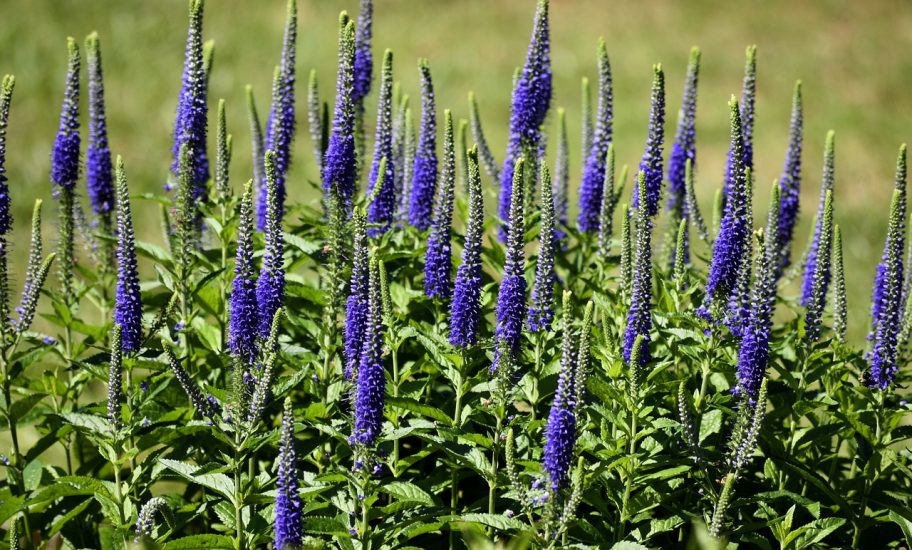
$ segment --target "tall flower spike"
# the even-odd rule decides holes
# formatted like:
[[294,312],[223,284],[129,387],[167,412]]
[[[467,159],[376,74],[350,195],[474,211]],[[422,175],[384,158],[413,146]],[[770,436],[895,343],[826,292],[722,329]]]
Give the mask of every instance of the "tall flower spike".
[[581,82],[581,154],[587,159],[594,137],[594,127],[593,123],[591,89],[588,77],[582,77]]
[[549,0],[538,0],[530,41],[525,62],[515,81],[512,99],[509,140],[500,180],[500,189],[498,213],[502,223],[500,230],[500,239],[506,241],[509,232],[507,227],[510,223],[514,166],[519,159],[524,156],[526,150],[536,151],[541,136],[540,128],[544,121],[549,108],[552,94],[552,77],[550,61],[550,34],[548,17],[549,7]]
[[503,279],[501,281],[496,308],[495,345],[495,360],[491,367],[491,372],[497,372],[502,361],[501,353],[504,350],[511,355],[506,361],[511,364],[517,351],[518,352],[522,327],[526,317],[526,282],[524,276],[524,159],[520,158],[513,169],[512,195],[509,222],[509,230]]
[[460,119],[457,132],[457,145],[459,149],[459,183],[463,188],[467,188],[468,182],[468,143],[467,139],[468,123],[467,119]]
[[[696,163],[696,116],[698,77],[699,77],[700,51],[697,47],[693,47],[690,54],[681,107],[679,111],[675,140],[669,157],[667,177],[669,184],[669,195],[667,205],[672,217],[670,227],[676,234],[679,230],[678,220],[688,220],[691,216],[688,208],[686,179],[687,162],[691,163],[691,170]],[[682,245],[683,259],[684,263],[689,263],[689,252],[687,227],[685,223]],[[674,257],[671,264],[677,267]]]
[[399,212],[398,217],[404,221],[408,221],[408,215],[410,207],[414,174],[414,162],[417,151],[417,133],[414,124],[411,110],[406,104],[404,118],[403,165],[402,187],[399,204]]
[[68,38],[68,64],[64,97],[61,110],[59,130],[56,136],[52,153],[52,162],[51,181],[59,187],[70,191],[74,189],[79,173],[79,157],[80,145],[79,122],[79,94],[80,90],[79,75],[81,61],[77,42],[72,38]]
[[563,229],[568,225],[569,196],[569,146],[566,121],[566,114],[564,108],[558,108],[558,140],[555,160],[553,190],[555,214],[555,238],[559,241],[563,241],[566,237],[566,233]]
[[427,59],[421,59],[418,64],[421,77],[422,107],[421,121],[416,152],[414,158],[414,165],[408,216],[409,224],[421,230],[427,229],[430,223],[437,181],[436,128],[436,113],[434,87]]
[[778,230],[781,202],[779,184],[773,184],[766,228],[761,235],[762,253],[758,254],[754,266],[756,274],[751,294],[751,311],[745,322],[737,363],[737,384],[733,389],[733,393],[746,396],[752,404],[760,390],[769,359],[769,341],[775,304],[778,245],[775,236]]
[[232,136],[228,134],[226,118],[225,99],[220,99],[218,104],[217,125],[217,141],[215,179],[215,185],[216,193],[219,203],[226,204],[231,195],[231,191],[229,179],[229,168],[231,159],[232,147]]
[[322,178],[323,160],[325,149],[325,142],[324,133],[326,129],[323,124],[322,113],[322,107],[319,97],[319,90],[317,74],[315,69],[311,69],[309,74],[307,102],[308,106],[308,126],[315,162]]
[[[651,244],[652,220],[647,208],[638,208],[636,212],[636,254],[634,260],[631,302],[628,312],[623,344],[623,357],[629,365],[637,341],[641,341],[640,348],[636,353],[639,363],[636,367],[645,365],[649,360],[649,335],[652,325],[652,265]],[[648,191],[645,172],[641,170],[637,176],[637,186],[642,197],[647,197]]]
[[724,308],[736,286],[739,273],[745,260],[745,252],[750,244],[750,236],[752,221],[748,220],[747,188],[749,184],[741,160],[743,156],[740,114],[737,102],[733,95],[729,102],[731,127],[732,177],[732,187],[725,203],[717,237],[713,243],[713,252],[706,284],[705,301],[697,312],[705,318],[719,319],[724,313]]
[[284,244],[283,240],[282,223],[278,201],[278,194],[276,157],[274,152],[267,151],[265,157],[265,166],[268,210],[265,232],[265,248],[262,260],[262,266],[257,282],[256,296],[259,307],[259,330],[261,338],[266,338],[269,333],[274,315],[283,306],[285,286],[285,273],[283,265]]
[[[392,119],[393,53],[387,49],[384,54],[381,81],[378,100],[376,134],[372,164],[368,184],[368,196],[372,195],[379,179],[383,180],[383,186],[368,207],[368,222],[380,226],[369,228],[369,235],[376,236],[388,230],[394,219],[396,204],[396,166],[394,159],[392,127],[393,123]],[[384,170],[381,178],[381,164]]]
[[707,243],[711,243],[709,232],[699,207],[696,196],[694,180],[694,167],[692,161],[688,160],[685,163],[685,183],[686,193],[685,191],[686,209],[689,219],[697,229],[700,239]]
[[180,168],[180,150],[185,143],[188,147],[191,164],[191,178],[194,202],[204,195],[206,183],[209,179],[209,166],[206,148],[207,122],[207,77],[204,65],[204,57],[202,37],[204,0],[189,0],[189,22],[185,54],[184,68],[174,128],[171,172],[174,177],[178,176]]
[[294,415],[290,398],[286,398],[284,402],[284,408],[281,425],[278,463],[277,486],[274,514],[274,548],[278,550],[292,549],[300,547],[303,539],[302,510],[302,504],[299,493],[297,457],[295,449],[295,436]]
[[427,250],[425,262],[425,293],[428,297],[448,300],[452,297],[451,274],[452,269],[451,246],[451,229],[454,205],[454,191],[456,175],[456,163],[452,113],[447,109],[444,114],[445,119],[443,161],[441,184],[435,205],[430,233],[427,242]]
[[251,133],[251,144],[253,173],[254,191],[258,196],[265,178],[263,162],[265,152],[264,139],[261,125],[255,102],[252,86],[248,85],[245,88],[249,124]]
[[[652,87],[649,128],[645,151],[639,166],[640,171],[644,172],[646,185],[645,203],[648,216],[653,217],[658,213],[663,176],[662,161],[662,155],[664,136],[665,104],[665,94],[664,75],[661,64],[653,66],[654,74]],[[639,209],[640,203],[638,188],[634,190],[633,207]]]
[[[821,180],[821,188],[817,216],[814,227],[813,237],[808,246],[803,274],[802,292],[800,300],[801,305],[807,307],[811,297],[814,281],[817,276],[816,270],[820,236],[823,223],[823,212],[826,194],[833,191],[835,179],[834,161],[835,155],[835,134],[832,130],[827,133],[823,163],[823,172]],[[830,275],[828,267],[823,274],[823,288],[825,294]]]
[[[281,58],[273,86],[271,107],[267,124],[265,143],[265,149],[275,151],[276,161],[277,201],[280,219],[283,215],[286,193],[285,182],[291,162],[291,153],[295,130],[296,115],[295,110],[295,74],[297,27],[297,7],[296,0],[288,0]],[[266,188],[264,184],[260,190],[257,214],[258,230],[265,230],[268,206]]]
[[111,349],[109,365],[107,407],[107,417],[112,426],[115,430],[121,426],[121,407],[123,400],[122,373],[123,367],[122,363],[123,359],[122,334],[121,325],[115,324],[112,332],[110,348]]
[[368,249],[365,218],[363,212],[356,208],[353,217],[353,258],[351,279],[345,312],[345,330],[344,334],[345,350],[345,377],[351,380],[359,364],[363,338],[368,315],[369,303],[369,272]]
[[455,280],[453,301],[451,307],[449,341],[453,346],[466,347],[476,344],[478,337],[478,326],[481,292],[481,278],[482,270],[481,257],[484,226],[484,215],[483,194],[479,171],[477,144],[468,154],[469,177],[468,182],[468,218],[461,261]]
[[599,230],[599,218],[603,195],[603,187],[606,170],[606,157],[609,146],[612,142],[613,104],[612,78],[611,69],[605,42],[600,37],[597,49],[599,79],[598,94],[598,108],[596,120],[596,127],[586,159],[580,186],[578,225],[581,232],[594,232]]
[[[736,279],[735,285],[728,298],[728,306],[723,317],[723,321],[736,338],[741,338],[745,324],[750,314],[751,304],[751,284],[753,272],[754,252],[754,242],[750,236],[753,226],[752,197],[752,175],[750,169],[745,168],[745,180],[747,184],[745,188],[743,218],[749,222],[746,230],[748,235],[743,244],[743,255]],[[762,249],[756,253],[762,256]]]
[[0,236],[8,233],[12,225],[12,218],[10,210],[10,193],[7,180],[5,164],[6,156],[6,136],[8,125],[10,109],[10,105],[15,84],[15,78],[11,75],[4,75],[0,88]]
[[353,100],[361,102],[369,95],[372,79],[372,58],[371,49],[373,10],[372,0],[361,0],[355,31]]
[[356,186],[355,113],[353,94],[354,24],[344,11],[340,16],[338,67],[336,99],[332,130],[323,162],[323,181],[324,193],[337,194],[346,213],[351,212],[351,205]]
[[28,330],[33,319],[38,298],[50,265],[49,259],[42,260],[43,251],[41,225],[41,212],[42,200],[36,199],[33,211],[30,247],[24,286],[20,303],[16,310],[20,317],[16,325],[16,330],[21,333]]
[[897,161],[896,184],[892,199],[888,228],[881,263],[882,271],[876,282],[875,295],[880,297],[880,305],[872,323],[873,344],[871,352],[867,356],[869,368],[865,378],[868,386],[882,391],[888,389],[895,377],[898,367],[898,337],[901,329],[903,269],[902,258],[904,243],[906,208],[906,145],[902,144]]
[[142,338],[142,305],[137,264],[131,208],[123,159],[118,155],[116,163],[117,250],[117,263],[118,271],[114,315],[114,323],[120,326],[123,350],[126,354],[139,350]]
[[354,405],[354,424],[352,436],[353,443],[368,446],[373,446],[382,426],[386,376],[382,358],[383,352],[383,334],[382,309],[379,282],[378,265],[376,256],[372,255],[369,262],[369,270],[368,313],[364,333],[361,356],[357,374]]
[[253,364],[257,356],[257,338],[260,329],[259,308],[257,300],[257,286],[254,256],[253,234],[254,230],[252,181],[248,181],[245,185],[242,199],[239,206],[236,255],[233,281],[229,305],[228,348],[232,356],[246,364]]
[[392,183],[394,188],[393,192],[396,199],[393,208],[393,219],[398,220],[402,218],[402,212],[407,212],[407,204],[410,198],[406,191],[406,168],[405,164],[406,150],[406,112],[408,108],[409,96],[404,94],[396,100],[399,83],[395,82],[393,89],[393,98],[395,109],[391,132],[392,136],[391,140],[392,158],[394,179]]
[[847,297],[844,267],[842,237],[839,225],[835,225],[833,236],[833,282],[834,302],[833,325],[834,330],[837,340],[842,343],[846,343],[847,323]]
[[495,181],[500,181],[500,169],[496,160],[488,145],[487,141],[484,134],[479,113],[478,104],[474,92],[469,91],[469,103],[470,125],[474,141],[478,148],[478,152],[480,161],[488,175]]
[[[739,105],[739,112],[742,128],[742,154],[740,161],[743,168],[753,168],[753,151],[752,142],[756,92],[756,46],[747,46],[745,66],[742,88],[742,92]],[[728,154],[723,189],[723,197],[727,201],[733,181],[733,167],[734,169],[732,150],[730,149]]]
[[210,399],[206,398],[200,388],[183,367],[171,348],[166,346],[165,349],[170,368],[179,384],[187,395],[191,403],[200,415],[207,417],[212,418],[218,415],[220,409],[216,402]]
[[576,411],[579,404],[576,391],[580,384],[579,376],[585,377],[585,367],[580,368],[581,364],[588,363],[588,341],[593,309],[590,302],[585,311],[580,337],[579,359],[572,364],[562,364],[545,432],[545,441],[542,460],[543,467],[548,474],[551,492],[556,492],[567,485],[576,439]]
[[528,314],[528,325],[531,332],[550,331],[554,315],[553,307],[554,297],[554,287],[556,276],[554,265],[554,252],[556,240],[554,234],[554,206],[550,174],[546,165],[542,164],[540,168],[541,192],[541,201],[542,205],[539,236],[539,246],[534,284],[531,294],[532,305]]
[[813,281],[810,296],[806,308],[805,329],[807,338],[811,341],[819,340],[821,318],[826,305],[826,300],[829,275],[831,271],[831,262],[833,231],[833,206],[832,191],[827,191],[825,198],[824,207],[816,257],[815,276]]
[[625,203],[622,208],[623,213],[622,224],[622,237],[621,235],[622,246],[620,262],[621,280],[622,289],[626,292],[631,291],[633,284],[633,251],[631,231],[631,221],[632,215],[630,207]]
[[111,216],[114,206],[114,185],[112,176],[111,155],[108,145],[101,52],[97,33],[92,33],[85,40],[88,76],[89,134],[86,155],[86,180],[89,199],[93,210],[100,218],[102,230],[106,233],[110,232]]
[[780,270],[789,266],[792,240],[799,210],[803,131],[803,110],[801,84],[800,80],[795,83],[792,102],[790,123],[789,142],[782,174],[779,181],[782,193],[782,205],[780,215],[780,227],[778,237],[778,242],[780,249]]
[[[614,144],[612,143],[609,147],[607,152],[605,165],[603,189],[599,215],[598,232],[598,242],[600,252],[604,255],[608,254],[610,247],[610,239],[612,235],[614,210],[618,197],[615,191],[615,157]],[[621,181],[623,182],[626,177],[627,166],[625,165],[622,171]]]

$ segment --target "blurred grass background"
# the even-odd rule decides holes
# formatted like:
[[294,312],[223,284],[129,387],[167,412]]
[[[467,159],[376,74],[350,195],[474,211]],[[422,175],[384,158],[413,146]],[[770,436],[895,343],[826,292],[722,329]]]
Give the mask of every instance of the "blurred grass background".
[[[758,96],[755,134],[755,210],[758,226],[765,215],[769,184],[781,171],[786,145],[791,92],[796,79],[804,81],[805,137],[800,251],[816,206],[824,136],[831,127],[837,134],[836,216],[845,234],[851,334],[859,342],[866,330],[871,280],[882,245],[897,146],[907,139],[912,103],[912,5],[901,0],[800,2],[781,0],[760,2],[552,0],[551,17],[555,87],[554,105],[567,108],[573,151],[573,174],[579,174],[579,79],[595,75],[595,46],[599,35],[606,39],[614,73],[615,140],[620,162],[636,166],[646,137],[651,64],[660,61],[666,70],[667,101],[666,152],[673,136],[689,48],[696,44],[703,50],[698,109],[698,188],[705,215],[711,217],[712,195],[720,183],[727,146],[727,98],[740,92],[745,45],[758,44]],[[49,153],[56,130],[66,61],[66,35],[82,38],[97,29],[102,42],[110,141],[113,152],[124,156],[132,193],[160,192],[168,174],[175,103],[179,89],[187,20],[185,0],[2,0],[0,8],[0,72],[17,75],[8,139],[7,165],[15,216],[13,272],[21,269],[27,244],[28,215],[34,198],[50,198]],[[524,59],[534,7],[534,0],[376,0],[374,24],[375,72],[383,48],[394,49],[396,78],[413,98],[417,96],[417,57],[429,57],[434,76],[439,109],[452,108],[456,116],[467,116],[466,92],[476,91],[488,139],[501,158],[506,139],[512,72]],[[210,109],[222,98],[227,100],[229,128],[236,141],[231,177],[236,188],[250,175],[249,134],[244,103],[244,84],[253,84],[262,121],[267,114],[272,70],[279,57],[285,0],[208,0],[206,8],[204,36],[216,40],[216,60],[210,86]],[[290,201],[315,199],[307,180],[316,178],[304,112],[307,72],[317,69],[323,98],[332,101],[335,77],[337,17],[341,9],[357,14],[357,0],[299,0],[298,93],[299,121],[289,185]],[[140,238],[161,241],[156,205],[138,200],[133,206]],[[368,102],[368,125],[373,128],[373,96]],[[48,202],[44,218],[53,220],[53,206]]]

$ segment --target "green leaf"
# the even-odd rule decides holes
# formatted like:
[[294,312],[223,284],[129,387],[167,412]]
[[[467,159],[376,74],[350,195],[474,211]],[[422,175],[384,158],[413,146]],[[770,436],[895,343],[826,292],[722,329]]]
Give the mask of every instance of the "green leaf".
[[379,487],[381,491],[389,494],[400,501],[415,502],[429,506],[434,506],[435,504],[431,495],[413,483],[401,481],[395,481],[384,484]]
[[28,464],[24,469],[22,474],[26,490],[33,491],[38,488],[41,482],[44,466],[40,460],[36,459]]
[[387,403],[392,407],[406,410],[450,425],[452,421],[448,415],[442,411],[432,406],[423,404],[413,399],[404,397],[387,397]]
[[348,535],[348,528],[342,522],[330,517],[313,516],[302,519],[302,528],[304,532],[316,534]]
[[44,398],[48,394],[42,393],[34,393],[14,401],[9,408],[9,412],[10,420],[14,423],[25,417],[28,412]]
[[107,419],[97,416],[88,414],[87,413],[61,413],[61,416],[69,423],[76,427],[95,434],[106,435],[112,433],[112,428]]
[[903,532],[908,546],[912,548],[912,521],[902,516],[892,509],[889,513],[889,518],[898,525],[899,525]]
[[517,530],[524,530],[525,524],[514,518],[509,518],[504,515],[484,513],[470,513],[459,517],[456,521],[480,524],[489,527],[502,531]]
[[233,540],[228,536],[209,534],[193,535],[166,542],[162,547],[162,550],[230,550],[234,548]]
[[635,542],[627,541],[621,541],[614,544],[611,548],[611,550],[649,550],[649,548],[641,544]]
[[701,444],[709,435],[717,433],[720,431],[722,424],[722,411],[718,409],[714,409],[704,414],[701,421],[698,440]]
[[234,502],[235,487],[233,482],[227,475],[220,473],[198,473],[199,467],[188,463],[164,458],[160,458],[158,462],[188,480],[210,489],[221,495],[230,501]]

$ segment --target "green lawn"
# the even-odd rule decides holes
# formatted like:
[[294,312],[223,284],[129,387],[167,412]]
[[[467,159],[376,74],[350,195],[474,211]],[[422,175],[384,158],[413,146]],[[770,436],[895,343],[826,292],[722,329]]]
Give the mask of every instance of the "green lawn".
[[[764,215],[768,186],[781,170],[786,142],[791,89],[796,78],[804,80],[806,139],[801,239],[815,209],[824,135],[831,128],[837,131],[836,213],[845,235],[851,333],[857,341],[865,332],[870,284],[882,241],[897,146],[906,139],[912,105],[912,5],[896,1],[634,2],[583,0],[553,0],[552,17],[555,105],[567,108],[574,146],[578,144],[580,76],[593,75],[596,39],[604,35],[613,66],[615,86],[615,134],[620,163],[637,164],[644,143],[652,62],[661,62],[666,70],[669,121],[665,132],[672,137],[689,47],[696,44],[703,50],[698,121],[699,193],[706,208],[721,178],[727,143],[727,98],[739,91],[745,45],[758,44],[759,85],[755,145],[757,219]],[[0,6],[0,72],[18,76],[9,132],[7,162],[16,217],[14,271],[18,269],[27,240],[27,218],[33,199],[50,197],[49,154],[56,128],[66,60],[65,36],[81,38],[96,29],[102,38],[111,147],[125,157],[132,193],[161,191],[169,167],[171,127],[180,80],[187,8],[184,0],[4,0]],[[511,74],[524,57],[534,4],[531,0],[379,0],[375,8],[375,56],[387,46],[394,50],[397,77],[412,95],[417,89],[416,58],[428,56],[434,74],[439,108],[451,107],[457,116],[465,116],[467,91],[477,92],[490,143],[501,153],[506,139]],[[250,174],[249,136],[243,99],[244,84],[253,84],[263,119],[267,111],[272,68],[278,59],[284,13],[284,0],[209,0],[204,33],[217,41],[216,63],[210,89],[211,106],[225,97],[236,145],[232,174],[236,187]],[[335,76],[337,14],[342,8],[357,12],[357,1],[300,0],[298,133],[289,183],[290,200],[311,199],[306,181],[315,177],[303,113],[307,71],[317,68],[323,97],[331,99]],[[140,238],[160,240],[156,206],[140,201],[134,206]],[[52,206],[45,211],[51,237]],[[573,156],[574,174],[578,174],[579,154]]]

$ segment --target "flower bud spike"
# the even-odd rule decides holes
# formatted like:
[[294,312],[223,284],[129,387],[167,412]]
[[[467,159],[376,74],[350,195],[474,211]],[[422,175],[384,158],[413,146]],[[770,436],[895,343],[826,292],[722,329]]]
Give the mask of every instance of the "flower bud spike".
[[114,321],[120,328],[119,334],[121,338],[124,353],[130,354],[139,350],[142,339],[142,303],[137,260],[136,256],[132,214],[123,159],[119,155],[116,160],[116,187],[117,267],[117,279],[114,312]]
[[481,257],[484,228],[484,216],[483,193],[479,171],[478,149],[476,144],[468,153],[468,218],[466,224],[464,245],[460,265],[457,272],[450,312],[450,322],[449,341],[453,346],[466,347],[476,344],[478,338],[478,327],[482,286],[482,261]]
[[597,50],[599,79],[598,88],[598,109],[596,119],[596,126],[592,139],[588,148],[579,192],[580,196],[578,224],[581,232],[599,232],[602,208],[604,203],[604,185],[606,177],[607,154],[613,138],[613,97],[611,68],[604,39],[599,39]]
[[452,298],[451,273],[452,269],[451,246],[451,228],[454,206],[454,191],[456,175],[456,167],[455,148],[452,115],[448,109],[444,113],[445,124],[444,133],[443,164],[441,176],[441,184],[434,209],[430,233],[427,240],[427,250],[425,262],[425,294],[429,297],[447,301]]

